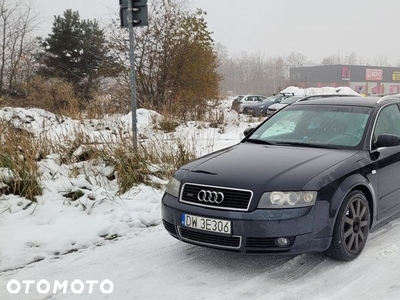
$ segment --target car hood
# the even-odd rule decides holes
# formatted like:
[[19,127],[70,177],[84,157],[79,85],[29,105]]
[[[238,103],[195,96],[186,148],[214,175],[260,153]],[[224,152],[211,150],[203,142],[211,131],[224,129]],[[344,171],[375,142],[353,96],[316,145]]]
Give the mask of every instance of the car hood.
[[[182,183],[189,182],[208,185],[221,186],[249,189],[254,191],[281,190],[301,190],[311,179],[335,165],[344,162],[356,154],[358,150],[329,149],[296,147],[275,146],[245,143],[242,143],[209,155],[194,161],[183,167],[187,172],[183,179]],[[349,167],[347,168],[352,169],[352,163],[348,161]],[[335,174],[330,174],[330,178],[335,179]]]

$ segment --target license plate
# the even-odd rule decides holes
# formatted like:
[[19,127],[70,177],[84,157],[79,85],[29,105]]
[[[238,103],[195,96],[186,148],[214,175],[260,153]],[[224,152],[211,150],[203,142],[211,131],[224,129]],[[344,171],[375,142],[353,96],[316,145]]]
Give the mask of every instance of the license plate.
[[182,214],[182,221],[181,219],[182,226],[207,231],[220,233],[227,234],[231,234],[231,221],[202,217],[185,214]]

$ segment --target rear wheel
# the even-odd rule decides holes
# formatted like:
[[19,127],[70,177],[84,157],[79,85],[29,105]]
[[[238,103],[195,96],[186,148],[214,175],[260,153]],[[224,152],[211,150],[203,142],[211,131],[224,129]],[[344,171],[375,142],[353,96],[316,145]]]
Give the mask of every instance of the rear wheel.
[[248,109],[246,108],[243,109],[243,114],[247,114],[248,113]]
[[340,209],[335,225],[331,244],[329,248],[326,252],[328,256],[336,260],[343,261],[349,261],[355,259],[362,251],[366,243],[369,231],[370,223],[370,214],[368,202],[364,194],[360,191],[352,191],[346,198]]

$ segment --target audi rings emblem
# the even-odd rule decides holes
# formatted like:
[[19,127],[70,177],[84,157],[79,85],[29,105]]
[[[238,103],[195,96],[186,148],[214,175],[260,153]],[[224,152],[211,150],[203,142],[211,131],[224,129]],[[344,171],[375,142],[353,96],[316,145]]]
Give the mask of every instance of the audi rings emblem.
[[206,190],[200,190],[197,195],[197,199],[202,202],[206,202],[210,203],[219,204],[223,202],[224,198],[224,194],[221,192],[212,191]]

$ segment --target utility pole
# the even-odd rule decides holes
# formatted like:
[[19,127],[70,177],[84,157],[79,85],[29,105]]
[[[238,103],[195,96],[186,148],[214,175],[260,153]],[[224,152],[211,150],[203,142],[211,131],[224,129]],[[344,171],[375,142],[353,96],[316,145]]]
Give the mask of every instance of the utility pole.
[[129,34],[129,42],[130,80],[131,96],[132,118],[132,139],[134,151],[136,152],[138,151],[137,128],[137,116],[136,112],[137,108],[136,93],[136,84],[134,43],[134,27],[143,26],[148,26],[148,19],[147,0],[119,0],[120,6],[120,13],[121,27],[128,28]]
[[[136,87],[135,64],[134,41],[133,18],[132,14],[128,14],[129,41],[129,45],[130,51],[129,50],[130,72],[131,96],[132,118],[132,131],[133,149],[136,154],[138,149],[137,134],[137,116],[136,112],[137,108],[136,99]],[[128,1],[128,11],[131,12],[133,7],[131,1]]]

